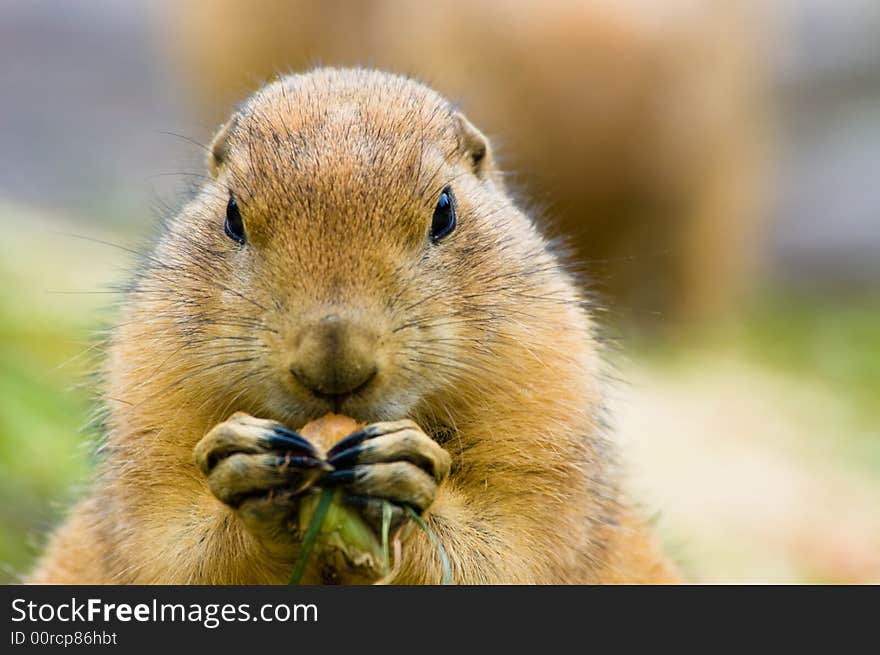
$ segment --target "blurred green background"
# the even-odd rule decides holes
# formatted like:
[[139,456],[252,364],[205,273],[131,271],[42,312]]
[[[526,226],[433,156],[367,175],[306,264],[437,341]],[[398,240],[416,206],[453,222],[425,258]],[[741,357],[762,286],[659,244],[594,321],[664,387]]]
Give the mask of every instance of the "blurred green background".
[[[880,165],[880,116],[866,109],[880,100],[880,13],[865,3],[778,2],[756,3],[778,37],[759,64],[774,134],[760,230],[752,233],[748,255],[758,260],[735,298],[697,316],[670,309],[645,311],[637,299],[610,305],[602,318],[615,342],[611,355],[621,380],[610,394],[630,487],[655,519],[669,550],[693,579],[710,582],[880,582],[880,203],[873,180]],[[207,141],[217,121],[201,108],[216,90],[197,88],[185,52],[167,43],[168,25],[181,19],[172,3],[75,3],[13,1],[0,7],[0,84],[8,91],[0,117],[0,449],[0,581],[12,581],[32,563],[47,533],[88,480],[96,432],[88,427],[95,408],[91,375],[100,361],[99,334],[111,324],[120,296],[111,289],[127,278],[156,211],[168,211],[186,192],[189,174],[201,171],[203,151],[186,140]],[[236,85],[256,83],[263,73],[257,63],[235,71]],[[630,255],[649,270],[657,256],[633,246]],[[634,2],[634,21],[645,4]],[[459,90],[467,109],[467,89]]]

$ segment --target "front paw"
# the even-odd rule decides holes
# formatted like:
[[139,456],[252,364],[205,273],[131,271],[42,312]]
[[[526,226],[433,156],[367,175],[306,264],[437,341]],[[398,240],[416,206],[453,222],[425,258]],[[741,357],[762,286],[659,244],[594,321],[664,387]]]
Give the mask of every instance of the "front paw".
[[235,510],[251,533],[272,550],[290,551],[296,537],[297,512],[302,493],[331,468],[315,447],[296,433],[273,421],[258,419],[240,412],[213,428],[196,446],[194,452],[196,463],[207,479],[210,490],[217,499]]
[[428,510],[434,500],[438,486],[449,473],[451,462],[450,455],[410,419],[371,424],[340,441],[327,454],[327,460],[335,470],[324,477],[321,485],[342,487],[346,494],[343,502],[357,509],[374,529],[381,525],[383,501],[389,501],[392,511],[392,530],[406,522],[405,506],[410,506],[420,514]]

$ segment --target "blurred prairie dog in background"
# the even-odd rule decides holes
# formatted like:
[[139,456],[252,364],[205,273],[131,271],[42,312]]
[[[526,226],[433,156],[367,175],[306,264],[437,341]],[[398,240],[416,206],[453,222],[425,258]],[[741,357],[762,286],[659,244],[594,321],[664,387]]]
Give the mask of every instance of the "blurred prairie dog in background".
[[548,235],[566,237],[610,314],[605,320],[651,327],[677,325],[714,317],[734,307],[747,286],[762,244],[764,165],[767,139],[767,111],[760,58],[763,15],[759,3],[704,0],[625,0],[525,2],[490,1],[413,3],[393,0],[360,3],[259,0],[253,2],[185,0],[167,4],[165,18],[173,58],[207,125],[221,120],[236,101],[279,72],[300,71],[316,65],[370,65],[412,74],[456,101],[493,139],[513,190],[523,189],[549,224]]

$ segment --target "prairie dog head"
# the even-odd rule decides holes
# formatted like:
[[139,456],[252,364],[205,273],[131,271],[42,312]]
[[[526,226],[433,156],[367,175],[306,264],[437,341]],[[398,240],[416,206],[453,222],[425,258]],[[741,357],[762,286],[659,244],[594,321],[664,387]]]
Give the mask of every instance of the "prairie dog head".
[[332,410],[363,420],[388,420],[430,411],[453,412],[499,384],[543,346],[534,331],[555,324],[551,307],[567,307],[577,300],[532,223],[505,195],[486,139],[439,94],[409,79],[373,71],[320,69],[307,74],[289,76],[267,86],[243,104],[215,136],[209,157],[210,177],[190,204],[168,223],[153,258],[173,265],[167,275],[174,284],[176,344],[194,362],[190,388],[230,410],[241,409],[298,424]]

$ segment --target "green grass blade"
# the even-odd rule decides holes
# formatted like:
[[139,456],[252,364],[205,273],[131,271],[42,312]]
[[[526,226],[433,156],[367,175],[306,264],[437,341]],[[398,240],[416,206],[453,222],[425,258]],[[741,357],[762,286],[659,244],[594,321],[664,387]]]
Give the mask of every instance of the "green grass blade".
[[319,501],[305,535],[302,544],[296,564],[288,584],[291,585],[299,585],[311,555],[318,534],[320,530],[330,506],[334,493],[333,489],[323,489]]
[[436,535],[426,524],[420,515],[407,504],[406,509],[419,527],[424,531],[434,544],[440,558],[443,571],[443,575],[441,584],[446,585],[451,585],[451,568],[447,553],[444,547]]
[[390,571],[389,542],[389,537],[391,518],[392,513],[389,501],[383,499],[382,520],[382,547],[383,559],[384,575],[388,575]]

